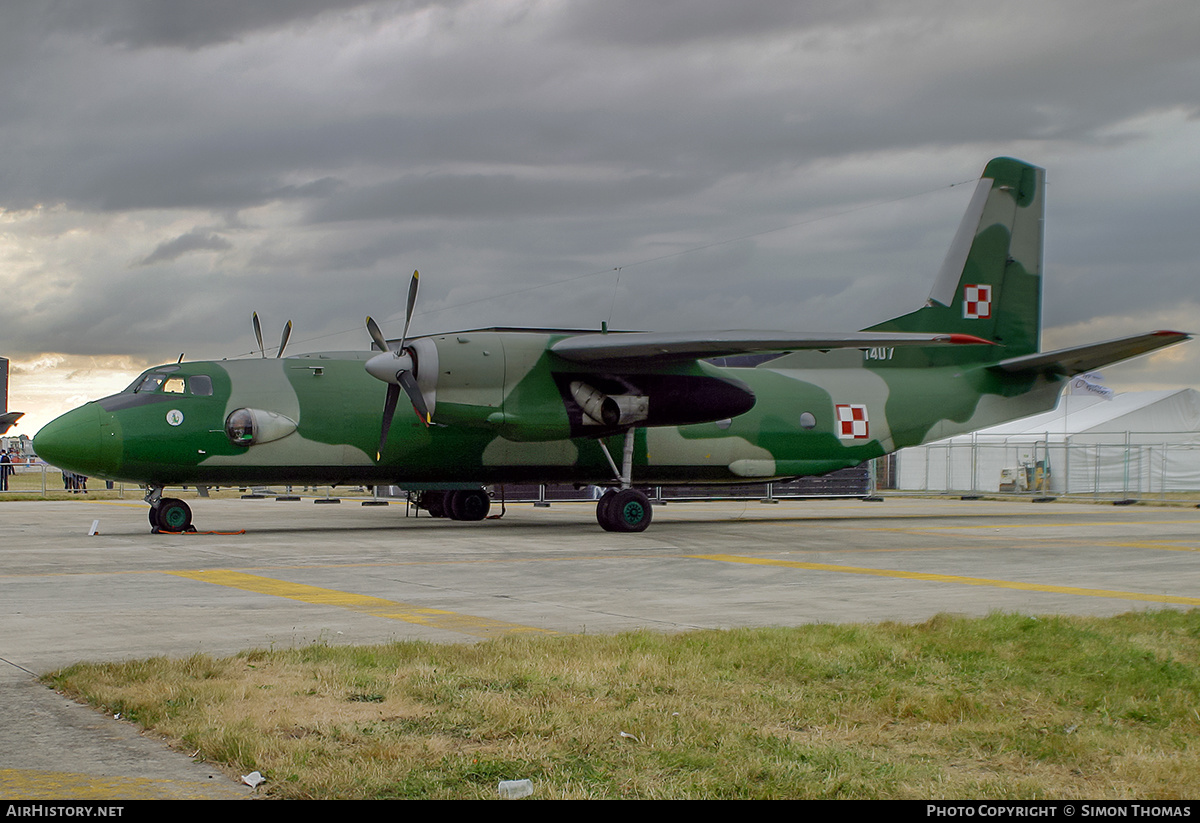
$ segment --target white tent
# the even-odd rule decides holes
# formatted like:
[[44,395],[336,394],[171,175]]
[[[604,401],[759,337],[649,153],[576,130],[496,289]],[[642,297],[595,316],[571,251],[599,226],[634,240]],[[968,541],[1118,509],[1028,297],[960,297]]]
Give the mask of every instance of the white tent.
[[[1200,392],[1188,389],[1117,394],[1110,400],[1092,396],[1061,396],[1055,410],[968,434],[902,450],[897,456],[897,488],[908,490],[967,491],[998,492],[1004,469],[1024,469],[1032,484],[1053,493],[1121,493],[1127,495],[1200,489]],[[1045,475],[1042,484],[1037,483],[1038,474]]]

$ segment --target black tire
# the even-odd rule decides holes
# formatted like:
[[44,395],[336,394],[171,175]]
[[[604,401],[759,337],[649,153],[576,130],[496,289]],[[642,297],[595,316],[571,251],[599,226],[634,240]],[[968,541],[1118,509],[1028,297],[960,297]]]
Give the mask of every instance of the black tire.
[[450,517],[455,520],[466,521],[479,521],[485,519],[490,509],[491,499],[483,489],[475,490],[457,490],[447,494],[447,510]]
[[611,512],[611,507],[612,501],[618,492],[614,489],[610,489],[605,491],[597,501],[596,515],[598,523],[607,531],[612,531],[616,530],[613,526]]
[[624,489],[614,493],[606,507],[602,496],[597,513],[601,526],[609,531],[626,532],[643,532],[649,525],[652,518],[652,508],[648,497],[641,491],[634,489]]
[[447,516],[447,511],[446,507],[447,499],[447,493],[439,491],[428,491],[421,494],[418,505],[422,508],[426,509],[432,517],[438,518]]
[[162,498],[157,506],[155,518],[158,530],[166,532],[184,532],[192,525],[192,514],[190,508],[184,501],[173,498]]

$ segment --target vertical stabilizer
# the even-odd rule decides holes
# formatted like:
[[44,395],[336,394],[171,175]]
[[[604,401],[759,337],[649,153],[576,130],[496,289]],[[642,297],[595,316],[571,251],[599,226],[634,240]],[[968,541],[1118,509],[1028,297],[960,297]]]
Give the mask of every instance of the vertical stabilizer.
[[987,163],[925,307],[867,330],[970,334],[995,342],[997,347],[967,347],[955,352],[931,354],[934,362],[994,361],[1038,352],[1040,343],[1041,288],[1044,206],[1044,170],[1013,158],[997,158]]

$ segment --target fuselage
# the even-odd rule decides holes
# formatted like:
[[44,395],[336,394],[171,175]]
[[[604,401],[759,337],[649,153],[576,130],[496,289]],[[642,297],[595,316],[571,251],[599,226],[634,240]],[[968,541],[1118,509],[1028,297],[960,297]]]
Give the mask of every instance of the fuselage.
[[674,369],[607,368],[596,372],[562,360],[547,350],[563,333],[484,330],[420,338],[413,346],[433,425],[400,408],[383,451],[376,458],[384,390],[363,366],[376,352],[329,352],[282,358],[179,363],[150,369],[123,392],[87,404],[49,423],[35,438],[35,449],[48,462],[88,476],[157,485],[314,484],[497,484],[507,482],[608,483],[615,473],[598,441],[606,440],[619,455],[623,435],[580,410],[578,385],[648,398],[648,419],[635,428],[633,467],[637,483],[735,483],[827,473],[911,445],[1053,406],[1058,383],[1017,385],[986,369],[958,364],[902,366],[895,352],[850,350],[788,354],[748,368],[696,361]]

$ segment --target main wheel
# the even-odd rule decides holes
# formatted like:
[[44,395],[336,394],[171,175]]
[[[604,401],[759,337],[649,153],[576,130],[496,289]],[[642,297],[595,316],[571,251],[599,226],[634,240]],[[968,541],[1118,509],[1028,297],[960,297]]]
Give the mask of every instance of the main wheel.
[[[597,517],[600,524],[606,531],[627,532],[642,532],[649,526],[652,518],[652,508],[648,498],[643,492],[635,489],[624,489],[619,491],[606,493],[597,505]],[[609,498],[606,504],[605,498]]]
[[439,491],[426,491],[421,494],[418,504],[420,508],[425,508],[432,517],[438,518],[447,516],[446,506],[447,496],[445,492]]
[[162,498],[159,502],[154,519],[159,530],[171,532],[184,532],[191,526],[192,516],[190,508],[184,501],[173,498]]
[[447,496],[446,504],[447,512],[452,519],[464,521],[479,521],[485,519],[490,509],[491,499],[483,489],[474,490],[458,490],[450,492]]
[[610,528],[611,516],[611,506],[613,498],[617,495],[617,490],[613,489],[608,489],[602,493],[601,497],[597,500],[596,515],[598,523],[607,531],[613,531],[614,529]]

